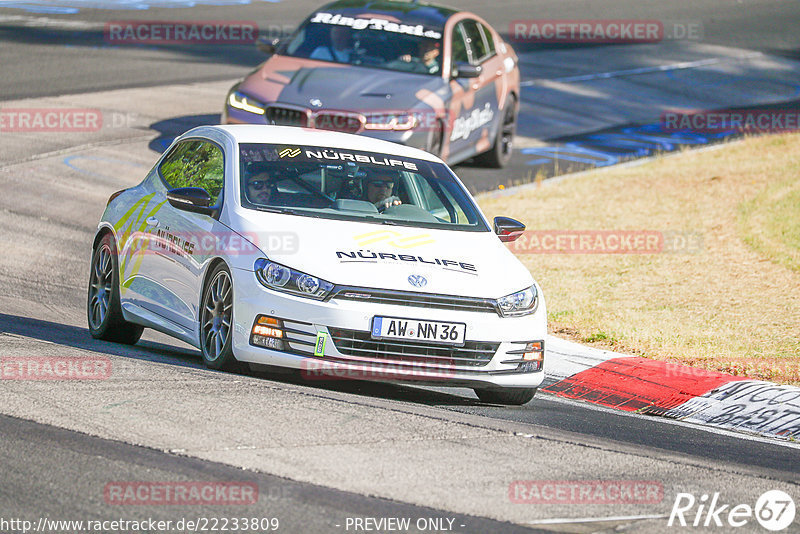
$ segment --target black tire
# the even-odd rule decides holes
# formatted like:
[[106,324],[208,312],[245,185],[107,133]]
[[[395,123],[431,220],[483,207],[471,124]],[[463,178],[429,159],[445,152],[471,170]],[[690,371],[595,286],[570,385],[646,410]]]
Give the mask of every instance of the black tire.
[[436,125],[431,131],[428,139],[427,152],[428,152],[438,157],[441,157],[444,139],[444,129],[441,122],[437,120]]
[[132,345],[140,339],[144,328],[139,325],[126,321],[123,316],[120,303],[119,274],[116,245],[112,234],[106,233],[98,244],[92,256],[87,297],[87,319],[90,333],[93,338]]
[[200,346],[205,365],[209,368],[219,370],[237,371],[241,368],[234,356],[232,348],[233,324],[233,290],[232,279],[229,269],[224,263],[220,263],[212,271],[205,286],[201,303],[200,324]]
[[475,161],[488,167],[495,168],[501,168],[508,164],[512,155],[513,139],[516,132],[517,116],[516,101],[512,95],[507,98],[504,108],[502,120],[498,122],[494,145],[488,151],[476,156]]
[[537,388],[508,388],[500,390],[494,389],[479,389],[475,388],[475,393],[482,402],[490,404],[513,405],[517,406],[526,404],[532,400],[537,392]]

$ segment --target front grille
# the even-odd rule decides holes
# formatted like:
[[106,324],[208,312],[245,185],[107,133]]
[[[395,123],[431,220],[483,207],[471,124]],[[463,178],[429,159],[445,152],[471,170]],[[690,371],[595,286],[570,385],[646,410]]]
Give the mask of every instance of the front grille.
[[288,126],[293,126],[308,127],[308,115],[305,110],[275,106],[271,106],[267,108],[265,115],[268,123],[269,124]]
[[455,311],[466,311],[499,314],[496,302],[492,299],[457,296],[394,291],[366,288],[337,287],[334,291],[332,298],[339,300],[351,300],[365,302],[372,304],[383,304],[441,309]]
[[467,341],[463,347],[455,347],[400,340],[373,340],[369,332],[332,328],[328,328],[332,339],[338,351],[345,355],[385,362],[390,362],[450,368],[486,366],[498,350],[500,342]]
[[315,114],[314,119],[314,127],[318,129],[334,131],[346,133],[357,133],[362,129],[365,120],[362,115],[323,111]]

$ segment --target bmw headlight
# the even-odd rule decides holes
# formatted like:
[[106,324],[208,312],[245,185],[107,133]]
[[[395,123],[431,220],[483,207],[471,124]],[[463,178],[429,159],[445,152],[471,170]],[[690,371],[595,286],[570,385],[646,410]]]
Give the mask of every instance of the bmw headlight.
[[374,112],[365,115],[366,121],[364,125],[364,129],[375,130],[389,130],[402,131],[409,130],[415,127],[419,122],[417,118],[414,114],[405,112]]
[[255,264],[255,270],[256,276],[261,284],[271,289],[299,296],[322,300],[327,297],[333,288],[333,284],[319,278],[262,258],[257,260]]
[[521,316],[531,314],[536,311],[538,304],[538,295],[535,285],[526,289],[503,297],[497,300],[498,307],[504,317]]
[[260,103],[242,93],[233,90],[229,95],[228,100],[229,105],[234,108],[256,114],[264,114],[265,110]]

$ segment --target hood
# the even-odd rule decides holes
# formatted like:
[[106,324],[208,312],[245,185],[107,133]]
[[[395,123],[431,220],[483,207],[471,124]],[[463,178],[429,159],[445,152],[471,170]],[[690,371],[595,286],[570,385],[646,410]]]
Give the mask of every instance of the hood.
[[[240,90],[266,103],[276,102],[300,106],[315,110],[320,109],[369,111],[374,110],[403,110],[418,107],[421,103],[416,95],[420,90],[435,91],[446,89],[447,85],[440,77],[347,65],[336,65],[328,62],[282,56],[273,56],[258,70],[246,78],[240,86]],[[310,99],[319,99],[323,105],[315,107],[310,105]]]
[[[492,232],[468,232],[395,226],[277,214],[243,210],[240,223],[243,233],[259,247],[267,258],[290,267],[341,285],[488,298],[498,298],[528,287],[534,283],[530,273]],[[416,287],[409,282],[410,275],[420,275],[428,281],[423,288]],[[267,231],[276,228],[287,229],[279,231]]]

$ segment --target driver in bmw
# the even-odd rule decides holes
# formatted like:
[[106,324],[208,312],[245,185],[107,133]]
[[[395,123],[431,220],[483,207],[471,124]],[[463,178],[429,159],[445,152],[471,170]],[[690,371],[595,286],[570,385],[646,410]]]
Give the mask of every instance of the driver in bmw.
[[379,169],[369,174],[365,179],[364,195],[366,200],[372,203],[381,211],[391,206],[401,205],[402,201],[397,196],[393,195],[396,181],[398,177],[396,173],[382,169]]

